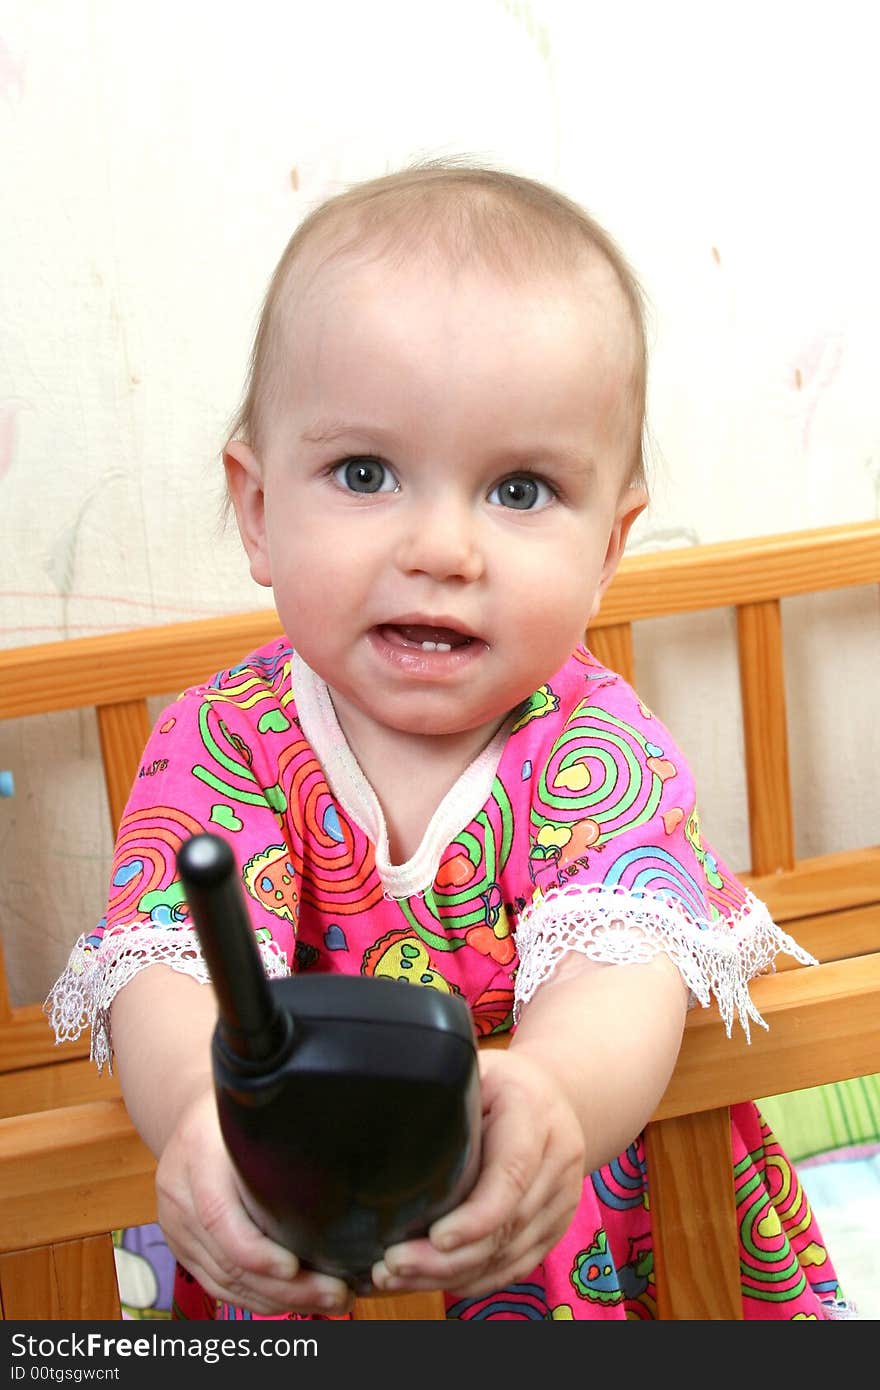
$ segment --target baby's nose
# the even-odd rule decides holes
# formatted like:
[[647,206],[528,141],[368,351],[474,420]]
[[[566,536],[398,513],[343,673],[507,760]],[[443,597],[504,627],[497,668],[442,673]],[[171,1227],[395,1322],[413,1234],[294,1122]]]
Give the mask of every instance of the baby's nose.
[[408,573],[423,573],[438,581],[456,579],[474,583],[484,573],[484,562],[475,520],[465,507],[449,502],[436,502],[428,506],[415,510],[405,519],[404,528],[397,547],[397,561],[401,569]]

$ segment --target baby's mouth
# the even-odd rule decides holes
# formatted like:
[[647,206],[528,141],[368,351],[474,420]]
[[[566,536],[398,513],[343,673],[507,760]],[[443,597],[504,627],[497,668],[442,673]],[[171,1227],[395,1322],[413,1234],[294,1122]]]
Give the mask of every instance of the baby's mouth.
[[384,624],[376,628],[381,637],[391,645],[414,650],[447,652],[471,645],[474,639],[464,633],[445,627],[416,624]]

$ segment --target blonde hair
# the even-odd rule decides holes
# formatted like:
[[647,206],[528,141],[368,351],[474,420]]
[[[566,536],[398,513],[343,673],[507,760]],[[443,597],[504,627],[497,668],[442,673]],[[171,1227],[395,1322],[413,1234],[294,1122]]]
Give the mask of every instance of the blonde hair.
[[324,201],[305,218],[288,242],[269,283],[257,325],[242,401],[230,427],[229,439],[241,439],[260,453],[260,424],[271,398],[284,339],[283,312],[293,269],[314,249],[327,248],[315,268],[345,254],[371,254],[396,264],[416,254],[434,253],[455,267],[479,261],[501,274],[518,275],[537,269],[573,274],[586,254],[597,253],[612,267],[631,317],[636,345],[631,391],[633,410],[638,427],[629,478],[633,484],[645,482],[644,451],[647,353],[643,296],[636,276],[609,234],[578,204],[540,181],[456,159],[424,161],[356,185]]

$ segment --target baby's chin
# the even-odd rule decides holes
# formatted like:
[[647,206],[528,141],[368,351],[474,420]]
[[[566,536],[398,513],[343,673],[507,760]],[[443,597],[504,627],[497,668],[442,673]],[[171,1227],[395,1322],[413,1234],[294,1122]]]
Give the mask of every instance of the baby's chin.
[[429,701],[414,701],[410,709],[403,700],[396,707],[385,705],[378,711],[367,708],[358,701],[359,712],[380,724],[386,730],[409,740],[448,742],[471,740],[485,746],[504,723],[513,710],[509,707],[464,711],[460,708],[445,709],[431,708]]

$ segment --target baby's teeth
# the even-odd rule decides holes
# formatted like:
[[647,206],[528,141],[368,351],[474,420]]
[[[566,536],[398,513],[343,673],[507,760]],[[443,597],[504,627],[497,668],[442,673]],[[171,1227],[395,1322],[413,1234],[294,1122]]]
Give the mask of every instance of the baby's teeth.
[[438,643],[426,640],[421,643],[421,647],[423,651],[433,651],[437,650]]
[[443,642],[438,642],[436,645],[436,650],[438,651],[447,652],[452,650],[451,645]]
[[451,644],[443,642],[434,642],[429,640],[421,641],[421,650],[431,652],[436,651],[443,652],[447,652],[451,651]]

